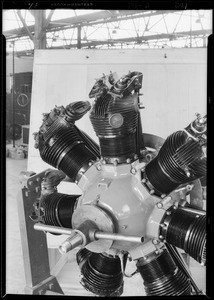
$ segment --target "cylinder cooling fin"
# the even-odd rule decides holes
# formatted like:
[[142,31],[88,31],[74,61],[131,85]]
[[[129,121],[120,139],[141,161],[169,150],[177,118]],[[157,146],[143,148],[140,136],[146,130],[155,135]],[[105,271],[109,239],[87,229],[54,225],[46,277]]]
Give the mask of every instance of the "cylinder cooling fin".
[[163,145],[160,150],[157,156],[145,167],[145,175],[148,180],[152,186],[159,195],[164,194],[168,194],[182,184],[190,182],[198,178],[203,177],[206,173],[206,157],[203,157],[203,153],[199,142],[189,137],[185,131],[177,131],[168,137]]
[[99,296],[120,296],[123,291],[123,276],[121,268],[121,262],[119,257],[117,256],[114,257],[106,254],[107,253],[94,253],[84,248],[78,251],[77,256],[77,261],[78,265],[81,265],[82,283],[86,289],[95,294]]
[[74,125],[75,121],[81,118],[91,107],[89,102],[80,101],[69,104],[66,108],[62,107],[56,108],[48,114],[45,114],[44,120],[39,132],[35,134],[35,141],[36,139],[35,147],[39,149],[41,158],[47,163],[56,168],[63,171],[73,181],[78,181],[81,176],[98,157],[98,146],[87,136]]
[[[199,115],[186,127],[169,135],[166,140],[151,134],[142,132],[140,109],[143,104],[139,102],[143,76],[141,72],[130,72],[118,79],[115,73],[111,73],[98,79],[89,94],[89,98],[94,98],[92,104],[88,101],[75,101],[65,106],[60,106],[43,115],[43,122],[35,136],[35,146],[38,150],[43,161],[58,170],[47,170],[30,178],[27,187],[35,196],[34,209],[31,218],[35,223],[34,229],[55,234],[64,234],[69,236],[58,248],[63,255],[77,247],[76,261],[80,269],[82,286],[88,291],[96,296],[107,297],[119,296],[123,295],[125,269],[128,261],[126,257],[136,262],[137,269],[133,274],[139,272],[142,278],[147,296],[188,296],[193,294],[193,289],[199,294],[191,275],[186,269],[177,252],[177,248],[181,249],[201,265],[206,265],[206,213],[199,209],[203,207],[202,191],[199,179],[206,175],[206,118]],[[99,145],[75,124],[88,112],[93,128],[99,140]],[[75,183],[81,191],[78,195],[73,195],[72,184],[69,194],[59,193],[56,188],[65,180],[67,185]],[[196,209],[190,205],[200,198],[201,202]]]
[[41,202],[40,207],[42,210],[44,214],[43,216],[43,220],[44,224],[49,225],[58,226],[67,228],[71,228],[72,227],[71,220],[74,209],[75,204],[77,199],[80,195],[68,195],[60,193],[52,193],[52,194],[44,196]]
[[178,296],[191,295],[191,287],[189,279],[185,275],[176,265],[169,253],[165,248],[162,252],[157,255],[152,255],[146,259],[142,258],[138,260],[137,266],[140,273],[144,281],[145,290],[147,295],[150,296],[158,295],[159,296]]
[[172,207],[166,213],[161,221],[162,226],[160,226],[160,235],[169,243],[183,250],[193,258],[200,263],[206,265],[206,214],[198,214],[196,210],[192,209],[191,211],[186,210],[183,208],[177,208]]
[[123,77],[115,83],[109,89],[106,85],[99,94],[93,93],[96,98],[90,114],[90,119],[94,129],[99,139],[101,155],[107,162],[111,162],[115,160],[119,163],[125,162],[127,160],[133,160],[138,153],[137,135],[141,134],[142,128],[140,128],[140,133],[138,127],[142,125],[139,122],[139,97],[138,92],[142,83],[142,74],[137,72],[133,72]]

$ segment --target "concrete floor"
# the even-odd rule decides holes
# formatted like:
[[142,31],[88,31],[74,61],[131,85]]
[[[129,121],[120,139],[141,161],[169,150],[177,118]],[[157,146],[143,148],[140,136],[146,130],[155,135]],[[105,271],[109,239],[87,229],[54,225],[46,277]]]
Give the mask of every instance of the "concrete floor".
[[[23,294],[25,285],[25,276],[21,243],[17,205],[17,194],[20,189],[19,177],[18,177],[21,171],[26,171],[27,165],[27,159],[16,160],[8,157],[6,159],[6,294]],[[61,269],[62,270],[58,273],[57,278],[63,290],[66,295],[75,295],[92,296],[79,284],[80,274],[79,269],[75,260],[75,253],[70,256],[68,263]],[[141,296],[145,295],[142,279],[138,273],[131,278],[125,277],[124,291],[123,296]],[[205,268],[201,266],[191,258],[190,262],[191,272],[199,288],[205,291],[206,284],[205,279]],[[128,262],[126,271],[129,274],[135,271],[135,264],[132,262]]]

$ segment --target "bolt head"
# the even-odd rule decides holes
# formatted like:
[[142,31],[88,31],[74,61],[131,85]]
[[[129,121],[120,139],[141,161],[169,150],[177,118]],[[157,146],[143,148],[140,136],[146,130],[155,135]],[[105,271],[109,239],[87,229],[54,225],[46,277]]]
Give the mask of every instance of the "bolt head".
[[132,174],[136,174],[136,170],[133,168],[132,167],[131,172]]
[[157,205],[158,208],[162,208],[163,206],[164,205],[160,202],[158,202]]
[[153,239],[152,242],[155,246],[156,245],[158,244],[158,240],[157,239]]
[[101,165],[99,163],[96,168],[98,168],[96,169],[100,171],[101,169]]

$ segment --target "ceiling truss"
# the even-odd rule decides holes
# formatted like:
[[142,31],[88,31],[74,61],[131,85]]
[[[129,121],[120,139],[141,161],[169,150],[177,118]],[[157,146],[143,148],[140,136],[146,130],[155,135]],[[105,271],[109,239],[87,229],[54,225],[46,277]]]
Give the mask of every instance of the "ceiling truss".
[[[26,13],[24,17],[20,10],[16,10],[16,15],[23,26],[12,30],[2,31],[6,38],[7,42],[15,42],[20,40],[27,41],[32,41],[31,48],[24,51],[17,51],[20,55],[32,53],[34,49],[43,48],[55,49],[88,48],[113,47],[115,46],[123,48],[127,46],[140,47],[162,47],[166,46],[173,47],[173,41],[184,40],[184,47],[198,47],[198,42],[203,39],[203,46],[206,46],[207,37],[211,34],[211,29],[205,29],[201,21],[201,17],[198,13],[198,21],[201,25],[200,29],[192,31],[191,22],[189,30],[181,31],[176,31],[183,15],[186,11],[169,10],[165,11],[131,10],[114,10],[96,11],[92,13],[83,15],[76,15],[71,17],[58,20],[52,20],[55,10],[51,10],[47,18],[43,17],[38,28],[38,20],[39,12],[35,10],[31,12],[35,19],[35,25],[28,26],[26,20]],[[132,27],[129,36],[121,38],[115,35],[120,28],[124,21],[131,21]],[[166,18],[167,14],[172,14],[179,15],[178,19],[172,31],[169,27]],[[104,39],[102,38],[93,39],[94,32],[98,32],[101,28],[106,30],[108,33]],[[165,32],[154,32],[154,28],[161,22],[165,27]],[[55,43],[59,38],[61,34],[61,46]],[[45,42],[39,46],[39,39],[45,39]],[[156,16],[156,21],[152,23],[152,19]],[[70,36],[68,38],[68,32],[70,32]],[[190,21],[192,17],[190,14]]]

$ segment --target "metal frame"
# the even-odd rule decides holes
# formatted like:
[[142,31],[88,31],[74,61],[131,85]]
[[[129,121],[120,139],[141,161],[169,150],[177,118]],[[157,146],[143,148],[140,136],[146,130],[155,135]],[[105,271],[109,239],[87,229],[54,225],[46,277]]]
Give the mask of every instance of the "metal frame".
[[[25,55],[33,52],[34,49],[47,49],[94,48],[150,48],[176,47],[176,40],[183,41],[183,47],[206,47],[207,39],[212,30],[203,28],[202,16],[198,13],[193,16],[191,10],[187,11],[179,10],[110,10],[96,11],[92,13],[83,15],[78,15],[75,11],[71,10],[74,15],[68,18],[53,21],[54,10],[51,10],[47,18],[45,16],[45,10],[39,10],[32,13],[35,19],[35,24],[28,26],[26,20],[26,16],[18,10],[13,10],[18,23],[20,23],[24,26],[12,30],[8,30],[3,32],[8,42],[21,40],[29,42],[29,47],[24,51],[16,51],[20,55]],[[118,29],[127,30],[125,24],[130,19],[129,30],[130,35],[124,38],[120,38],[115,35]],[[171,14],[175,15],[175,21],[174,28],[169,29],[169,25],[166,18]],[[189,18],[189,24],[184,31],[179,30],[179,25],[183,22],[183,18]],[[93,36],[101,27],[104,29],[106,34],[100,38]],[[200,24],[199,29],[193,30],[192,26],[195,22]],[[162,25],[166,28],[162,30],[157,29],[156,25]],[[57,40],[61,43],[58,45],[54,45],[53,42]],[[32,48],[30,41],[33,41],[34,45]],[[58,32],[58,38],[54,37]],[[155,17],[159,17],[158,21]]]
[[26,294],[41,295],[46,294],[57,295],[64,294],[55,276],[50,275],[50,270],[48,252],[47,242],[45,234],[43,232],[34,230],[34,222],[30,218],[32,211],[33,205],[35,198],[39,197],[40,193],[39,187],[41,183],[37,182],[37,184],[33,184],[32,188],[28,189],[25,185],[19,193],[17,199],[18,210],[22,249],[26,282],[25,291]]

